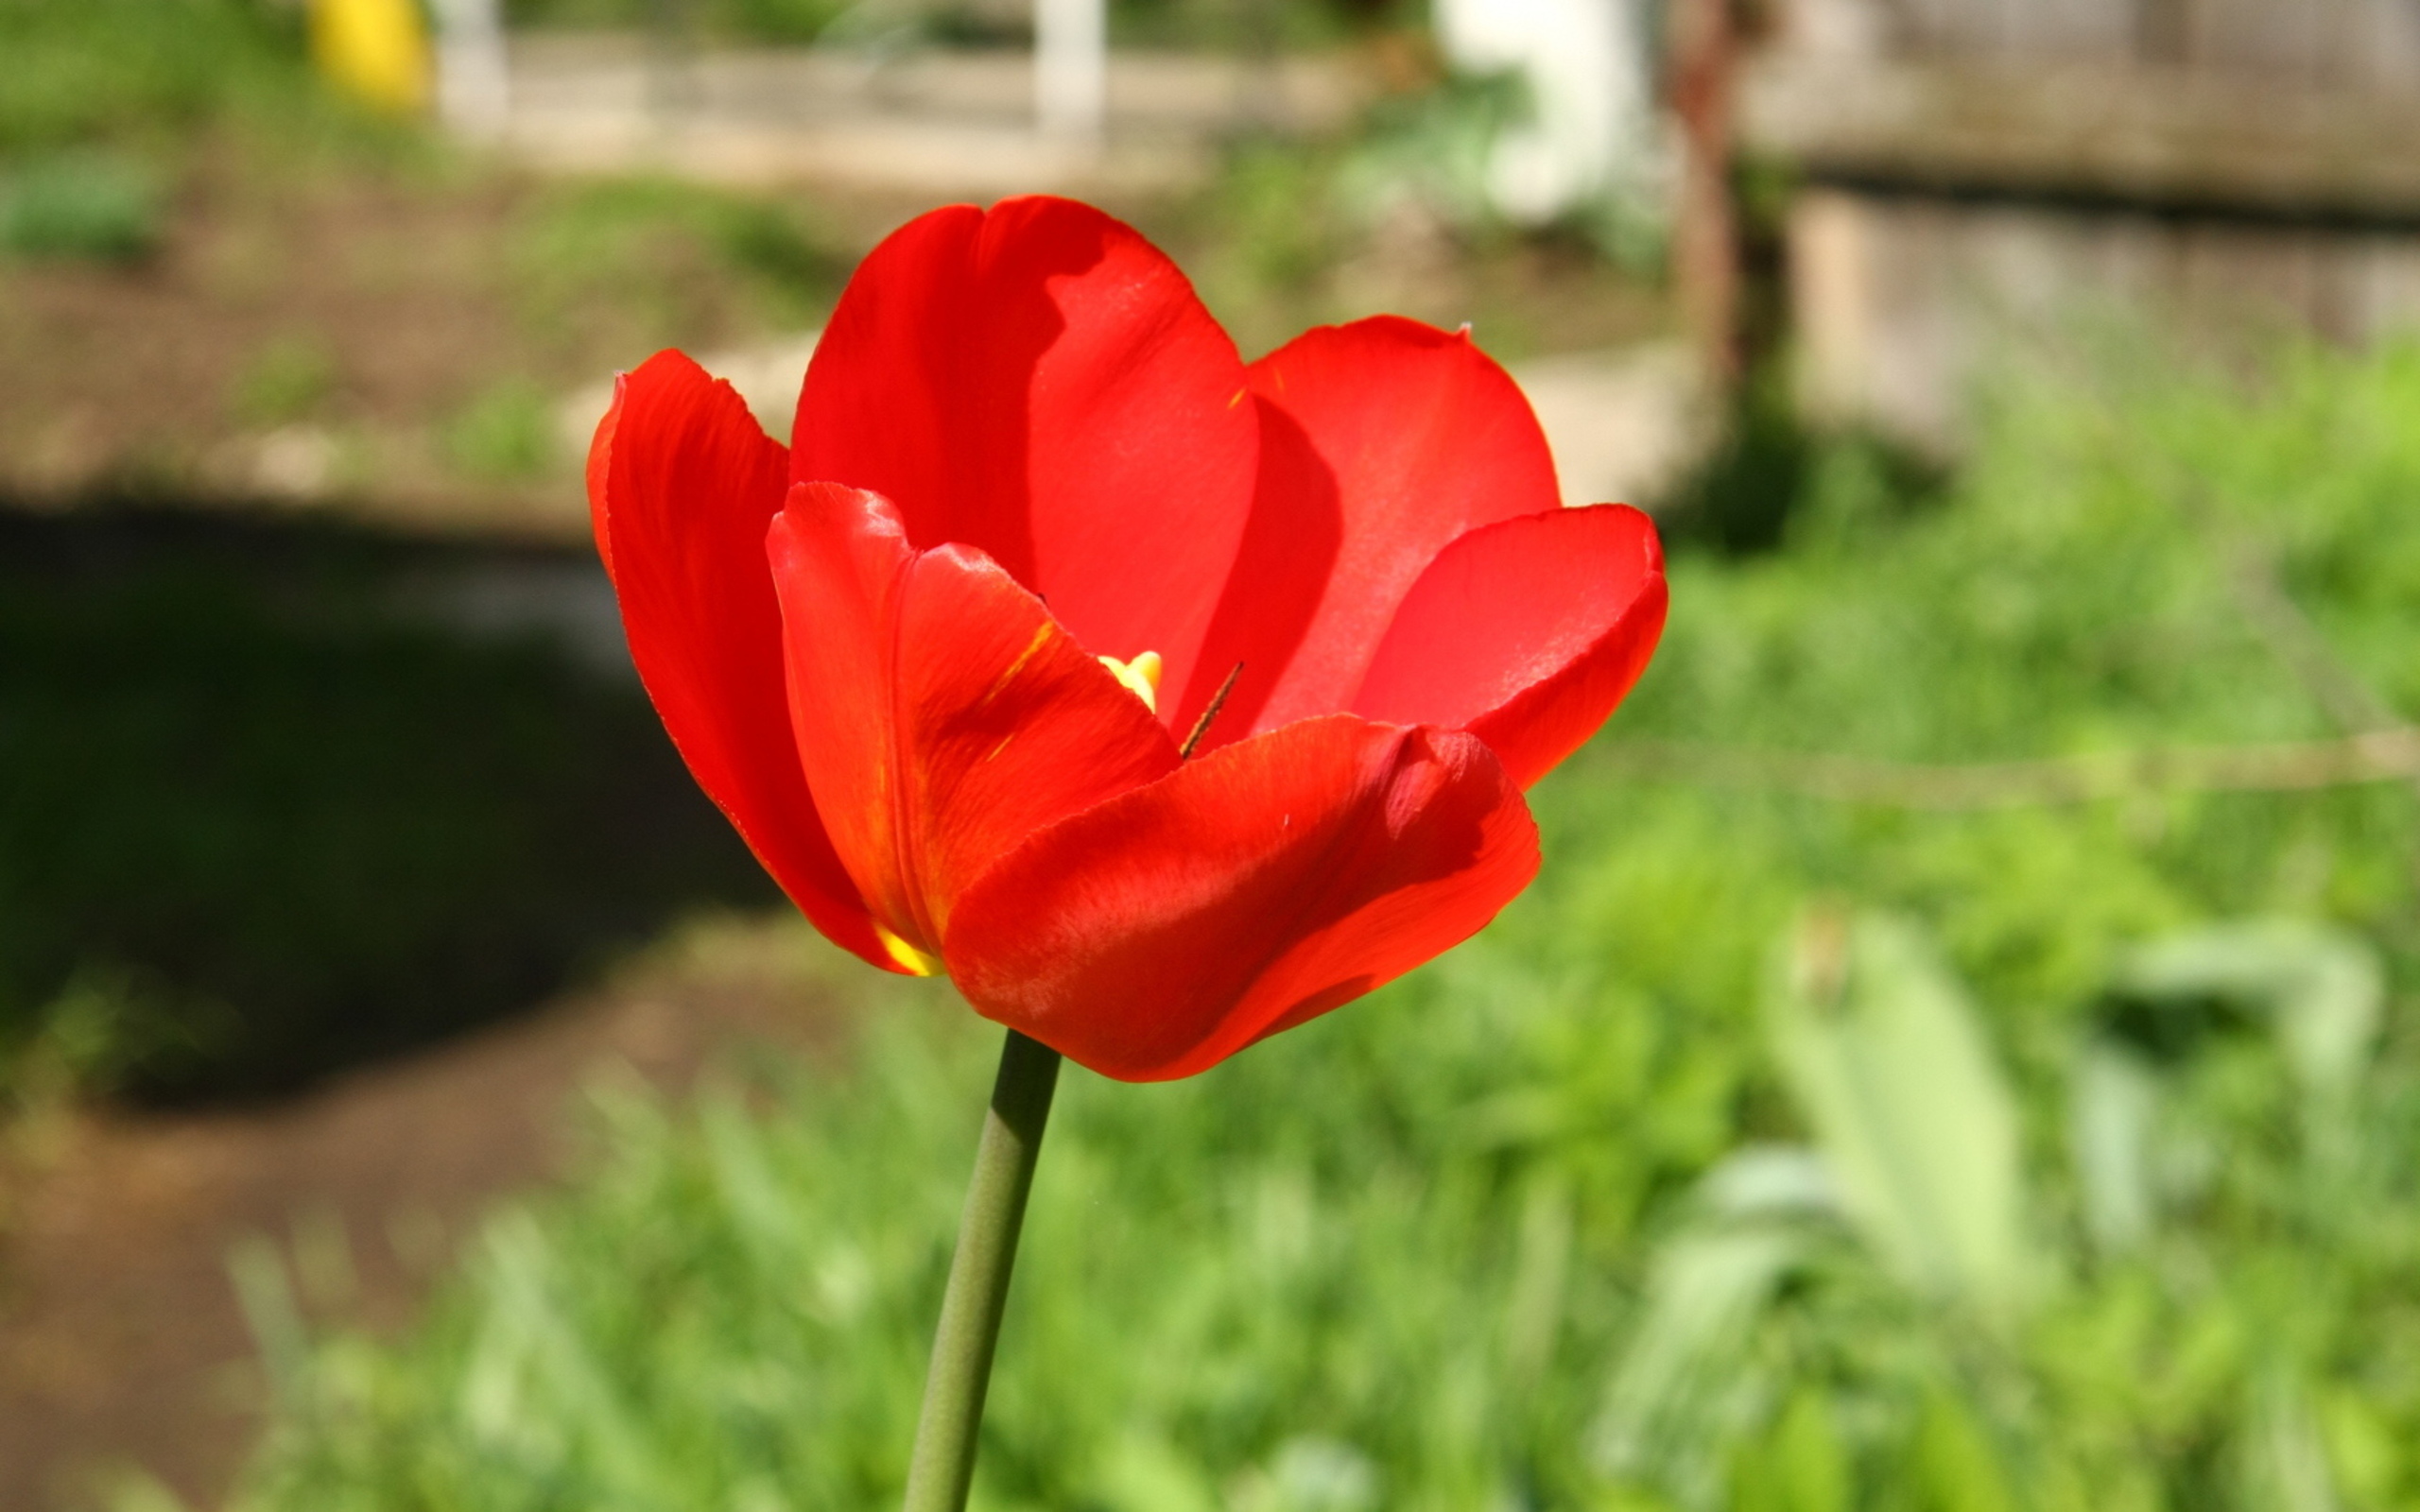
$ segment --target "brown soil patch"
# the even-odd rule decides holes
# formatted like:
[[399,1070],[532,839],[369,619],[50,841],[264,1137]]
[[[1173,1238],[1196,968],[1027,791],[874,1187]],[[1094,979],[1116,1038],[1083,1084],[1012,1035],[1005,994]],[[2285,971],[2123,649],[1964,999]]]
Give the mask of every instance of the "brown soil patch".
[[[855,257],[917,206],[736,197],[665,184],[560,181],[438,153],[366,162],[228,137],[195,145],[167,171],[178,184],[159,250],[132,266],[0,261],[0,490],[35,501],[130,486],[151,495],[296,497],[412,516],[412,500],[441,518],[512,524],[526,513],[576,515],[579,457],[563,447],[541,469],[496,474],[455,454],[448,430],[504,388],[543,396],[571,392],[666,345],[709,351],[814,324]],[[295,471],[268,457],[281,433],[334,458]]]
[[0,1190],[11,1220],[0,1245],[0,1508],[20,1512],[86,1507],[111,1468],[141,1467],[196,1507],[216,1505],[248,1455],[263,1413],[254,1347],[227,1268],[233,1246],[256,1237],[307,1250],[311,1235],[342,1234],[355,1278],[347,1320],[385,1329],[402,1324],[478,1216],[502,1195],[562,1174],[573,1154],[565,1112],[582,1080],[619,1066],[677,1092],[726,1050],[743,1042],[828,1046],[838,1021],[834,996],[817,985],[821,952],[789,921],[717,927],[616,985],[412,1059],[355,1074],[291,1104],[265,1109],[169,1117],[94,1110],[54,1113],[17,1129],[19,1150]]

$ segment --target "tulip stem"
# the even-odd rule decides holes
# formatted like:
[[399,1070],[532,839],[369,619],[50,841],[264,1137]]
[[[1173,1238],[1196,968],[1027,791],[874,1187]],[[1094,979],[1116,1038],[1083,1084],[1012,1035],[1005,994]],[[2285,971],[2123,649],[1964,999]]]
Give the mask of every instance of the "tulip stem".
[[904,1512],[961,1512],[967,1503],[986,1391],[1025,1210],[1062,1059],[1059,1053],[1014,1030],[1009,1030],[983,1129],[942,1304],[908,1472]]

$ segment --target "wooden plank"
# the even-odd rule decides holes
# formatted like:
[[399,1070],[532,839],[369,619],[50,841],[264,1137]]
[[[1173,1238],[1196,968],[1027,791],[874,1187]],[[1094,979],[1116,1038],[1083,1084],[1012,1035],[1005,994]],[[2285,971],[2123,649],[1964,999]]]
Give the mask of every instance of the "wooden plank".
[[2122,351],[2149,362],[2189,356],[2244,369],[2274,357],[2277,338],[2299,331],[2353,346],[2420,333],[2420,238],[2407,233],[2068,210],[2010,200],[1973,202],[1816,187],[1798,196],[1791,212],[1789,265],[1800,396],[1810,415],[1828,424],[1867,424],[1945,456],[1962,450],[1975,385],[2028,371],[2074,375]]
[[2162,69],[2084,62],[2047,64],[1956,59],[1847,63],[1772,56],[1747,69],[1740,93],[1741,141],[1751,149],[1782,156],[1817,180],[1935,192],[2000,194],[2111,200],[2137,206],[2405,224],[2420,223],[2420,93],[2304,88],[2237,71]]
[[1841,38],[1857,38],[1867,55],[2014,62],[2075,61],[2176,66],[2236,72],[2309,86],[2401,89],[2420,88],[2420,7],[2411,0],[1788,0],[1779,12],[1783,31],[1820,49],[1837,50]]

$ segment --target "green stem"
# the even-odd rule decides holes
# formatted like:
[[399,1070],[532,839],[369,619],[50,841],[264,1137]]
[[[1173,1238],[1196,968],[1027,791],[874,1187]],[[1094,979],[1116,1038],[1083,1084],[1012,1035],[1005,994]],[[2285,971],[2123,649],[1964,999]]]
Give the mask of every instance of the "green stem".
[[904,1512],[963,1512],[971,1485],[979,1422],[1025,1209],[1061,1063],[1060,1054],[1011,1029],[1007,1038],[982,1134],[942,1305],[908,1478]]

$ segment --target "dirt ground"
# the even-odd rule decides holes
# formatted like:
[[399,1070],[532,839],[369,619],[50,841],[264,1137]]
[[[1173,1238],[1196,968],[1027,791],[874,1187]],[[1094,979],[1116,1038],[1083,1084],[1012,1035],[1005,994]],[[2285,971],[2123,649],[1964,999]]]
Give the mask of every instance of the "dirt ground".
[[[39,504],[112,491],[195,502],[268,500],[480,535],[579,536],[579,457],[555,421],[554,404],[666,345],[704,352],[771,341],[819,326],[855,263],[890,229],[938,201],[928,191],[818,185],[735,192],[659,178],[545,178],[494,160],[397,147],[386,158],[225,135],[193,143],[159,173],[172,184],[155,251],[127,265],[0,261],[0,497]],[[1668,325],[1661,296],[1564,242],[1461,244],[1417,214],[1374,227],[1316,275],[1269,270],[1309,254],[1238,223],[1235,190],[1187,198],[1142,197],[1109,204],[1170,247],[1251,355],[1312,324],[1389,310],[1449,327],[1475,320],[1480,340],[1506,361],[1653,337]]]
[[50,1111],[18,1126],[0,1181],[0,1508],[8,1512],[81,1512],[114,1473],[137,1466],[198,1509],[216,1505],[245,1460],[261,1416],[263,1384],[228,1263],[236,1246],[268,1239],[302,1263],[338,1235],[353,1277],[348,1320],[386,1329],[402,1324],[466,1234],[498,1198],[559,1175],[577,1158],[568,1110],[587,1079],[626,1069],[677,1092],[723,1054],[751,1043],[829,1053],[838,1022],[834,996],[818,987],[821,952],[795,920],[716,925],[610,985],[420,1057],[359,1073],[286,1106],[150,1118],[95,1109]]
[[526,455],[493,432],[528,415],[544,422],[548,401],[666,345],[713,349],[815,324],[853,260],[919,203],[773,194],[746,199],[661,181],[550,181],[494,163],[409,156],[380,164],[231,138],[196,144],[164,175],[174,180],[156,250],[133,262],[0,261],[0,492],[37,502],[109,490],[162,497],[285,499],[491,533],[547,529],[576,490],[578,461],[543,428]]

